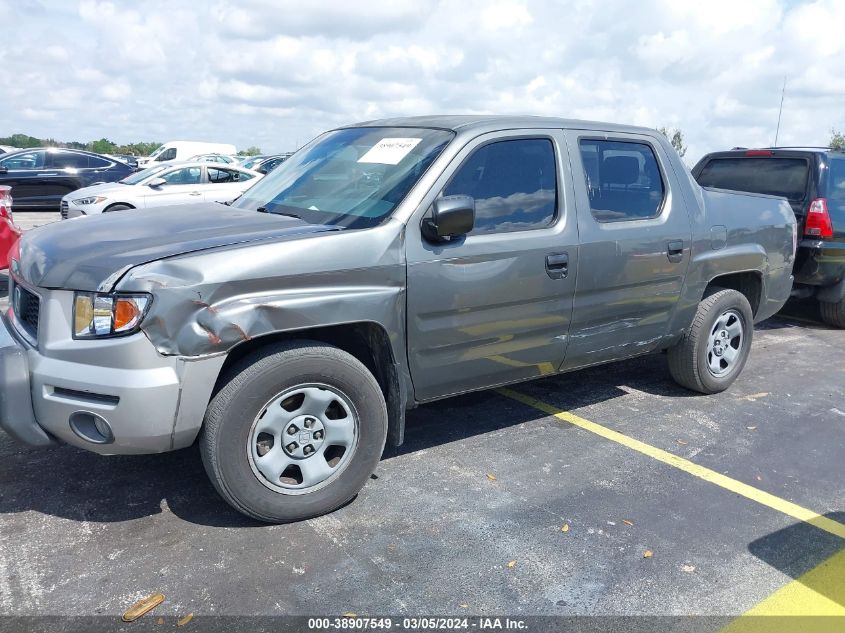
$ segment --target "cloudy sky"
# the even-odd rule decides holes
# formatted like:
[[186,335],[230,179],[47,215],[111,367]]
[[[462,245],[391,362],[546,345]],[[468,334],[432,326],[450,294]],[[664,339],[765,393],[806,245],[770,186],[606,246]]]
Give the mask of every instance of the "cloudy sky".
[[40,137],[85,141],[104,136],[116,142],[182,139],[230,142],[241,148],[256,144],[266,151],[285,151],[338,124],[387,116],[438,113],[528,113],[682,128],[690,147],[687,162],[695,162],[703,152],[739,145],[765,145],[773,143],[783,82],[787,82],[779,144],[825,144],[832,128],[845,131],[845,0],[525,0],[307,0],[237,0],[114,2],[98,0],[0,0],[0,86],[0,137],[19,131]]

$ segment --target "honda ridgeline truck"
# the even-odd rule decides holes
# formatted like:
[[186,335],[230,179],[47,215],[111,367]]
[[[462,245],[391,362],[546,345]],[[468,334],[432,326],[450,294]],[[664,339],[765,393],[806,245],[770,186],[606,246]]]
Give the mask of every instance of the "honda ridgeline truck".
[[11,436],[37,447],[64,442],[103,454],[155,453],[187,447],[198,440],[206,469],[218,492],[239,511],[269,523],[297,520],[334,510],[355,496],[376,467],[386,442],[402,443],[406,410],[424,402],[665,350],[673,378],[684,387],[707,394],[723,391],[738,377],[749,355],[754,323],[777,312],[790,294],[796,235],[795,215],[783,198],[701,189],[662,134],[648,129],[549,118],[440,116],[375,121],[332,130],[315,139],[229,206],[215,203],[112,213],[45,226],[25,234],[11,263],[10,306],[0,327],[0,423]]

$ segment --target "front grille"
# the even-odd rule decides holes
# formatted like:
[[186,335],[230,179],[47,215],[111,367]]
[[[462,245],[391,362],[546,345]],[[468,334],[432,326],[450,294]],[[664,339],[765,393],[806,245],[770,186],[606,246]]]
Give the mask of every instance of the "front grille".
[[67,219],[68,215],[68,202],[63,200],[60,205],[61,217],[63,219]]
[[20,327],[33,339],[37,339],[39,317],[40,313],[40,300],[38,296],[19,285],[15,285],[13,293],[13,307],[15,316]]

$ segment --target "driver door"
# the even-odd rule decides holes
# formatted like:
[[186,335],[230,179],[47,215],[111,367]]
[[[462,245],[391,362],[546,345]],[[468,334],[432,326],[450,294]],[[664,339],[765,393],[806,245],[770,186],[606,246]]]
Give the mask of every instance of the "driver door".
[[[483,135],[468,143],[441,177],[406,228],[408,354],[416,399],[423,401],[555,373],[563,361],[572,309],[578,259],[577,232],[567,156],[561,133],[553,130],[524,130]],[[436,195],[472,195],[476,206],[475,226],[469,234],[448,242],[432,243],[421,234],[420,225]]]
[[158,187],[149,187],[144,197],[146,207],[184,204],[203,201],[203,188],[207,185],[203,185],[203,168],[198,166],[176,168],[156,176],[166,180],[165,184]]

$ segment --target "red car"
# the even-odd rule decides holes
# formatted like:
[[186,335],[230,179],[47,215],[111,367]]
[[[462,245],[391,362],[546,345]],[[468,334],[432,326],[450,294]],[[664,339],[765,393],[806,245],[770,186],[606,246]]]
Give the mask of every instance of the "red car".
[[12,212],[12,199],[10,186],[0,185],[0,271],[9,268],[9,253],[21,235],[20,229],[14,224]]

